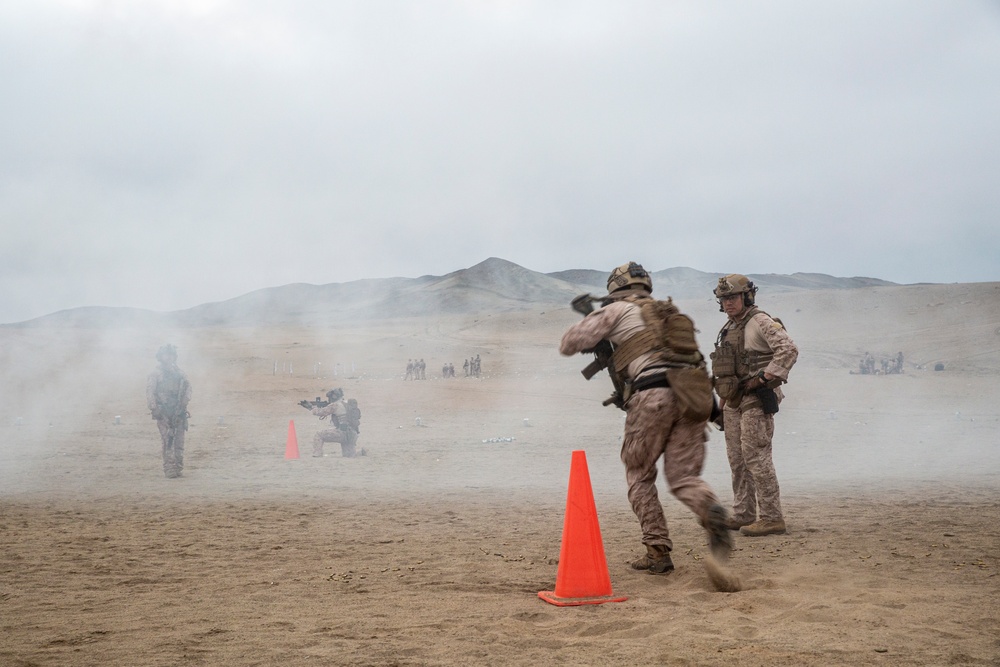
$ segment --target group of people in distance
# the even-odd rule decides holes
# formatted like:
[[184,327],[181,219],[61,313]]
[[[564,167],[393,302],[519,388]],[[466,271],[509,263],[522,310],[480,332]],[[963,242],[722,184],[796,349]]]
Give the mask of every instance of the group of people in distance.
[[903,373],[903,365],[904,357],[901,351],[895,357],[881,358],[881,370],[876,370],[875,358],[870,352],[866,352],[859,362],[859,374],[869,374],[873,375],[882,374],[882,375]]
[[[426,364],[422,358],[420,359],[410,359],[407,364],[404,380],[422,380],[426,379]],[[481,373],[481,363],[480,356],[477,354],[476,356],[465,360],[463,365],[464,377],[480,377]],[[456,377],[455,368],[454,364],[449,362],[442,365],[441,378],[452,378]]]

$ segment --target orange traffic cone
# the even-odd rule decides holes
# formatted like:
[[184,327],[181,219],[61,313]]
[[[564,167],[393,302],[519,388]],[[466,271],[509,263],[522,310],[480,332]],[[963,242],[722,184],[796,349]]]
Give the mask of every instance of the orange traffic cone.
[[286,445],[285,459],[299,459],[299,453],[296,433],[293,420],[290,420]]
[[613,595],[586,459],[585,451],[572,451],[568,496],[556,582],[555,591],[542,591],[537,594],[543,600],[557,606],[571,606],[626,601],[627,597]]

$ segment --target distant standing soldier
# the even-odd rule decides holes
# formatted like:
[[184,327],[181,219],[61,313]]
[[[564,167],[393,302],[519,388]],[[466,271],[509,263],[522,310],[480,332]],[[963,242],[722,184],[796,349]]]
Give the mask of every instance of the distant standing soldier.
[[786,533],[786,527],[780,503],[780,493],[772,458],[772,440],[774,428],[774,416],[783,397],[780,387],[797,359],[798,349],[779,320],[774,319],[755,305],[756,286],[744,275],[730,274],[720,279],[714,293],[728,320],[719,333],[711,358],[716,390],[722,402],[724,431],[732,477],[734,504],[730,528],[750,537]]
[[417,368],[418,372],[417,377],[422,380],[426,379],[426,363],[422,357],[417,364]]
[[185,433],[188,427],[188,416],[187,408],[192,392],[191,386],[185,375],[177,366],[177,351],[175,346],[166,343],[157,351],[156,358],[160,367],[148,377],[146,390],[147,404],[153,418],[156,422],[161,435],[163,467],[166,478],[177,478],[182,476]]
[[413,379],[414,373],[414,363],[412,359],[409,359],[406,368],[406,372],[404,380],[408,380]]
[[469,376],[469,372],[470,364],[469,359],[465,359],[463,366],[464,372],[464,376],[467,377]]
[[331,421],[331,427],[318,432],[313,437],[313,457],[323,457],[324,442],[337,442],[341,444],[343,458],[350,458],[356,455],[356,443],[358,438],[360,426],[360,412],[355,399],[345,400],[343,390],[338,387],[327,392],[328,406],[311,408],[312,414],[318,416],[321,420],[330,417]]

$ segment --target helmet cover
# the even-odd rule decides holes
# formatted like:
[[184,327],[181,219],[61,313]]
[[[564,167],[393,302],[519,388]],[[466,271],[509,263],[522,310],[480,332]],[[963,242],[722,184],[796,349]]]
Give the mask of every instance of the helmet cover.
[[730,274],[720,278],[714,292],[715,296],[720,299],[727,296],[739,294],[744,294],[744,302],[748,305],[753,304],[757,288],[747,277],[741,274]]
[[648,292],[652,292],[652,282],[650,276],[640,264],[633,262],[629,262],[614,269],[610,275],[607,282],[607,286],[609,294],[620,290],[629,289],[643,289]]

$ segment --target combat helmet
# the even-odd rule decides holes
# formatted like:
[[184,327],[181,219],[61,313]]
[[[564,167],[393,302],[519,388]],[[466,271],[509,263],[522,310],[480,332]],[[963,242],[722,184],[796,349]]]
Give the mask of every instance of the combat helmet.
[[325,393],[327,397],[331,402],[340,400],[344,394],[343,390],[340,388],[335,388]]
[[156,356],[157,361],[164,363],[176,361],[177,357],[177,348],[171,344],[165,344],[158,349]]
[[755,295],[759,289],[747,277],[741,274],[730,274],[720,278],[714,292],[715,296],[720,300],[720,307],[722,297],[738,294],[743,294],[743,300],[744,306],[749,307],[755,304]]
[[652,293],[652,282],[650,276],[640,264],[633,262],[629,262],[614,269],[609,276],[607,283],[608,293],[612,294],[621,290],[643,290],[648,293]]

